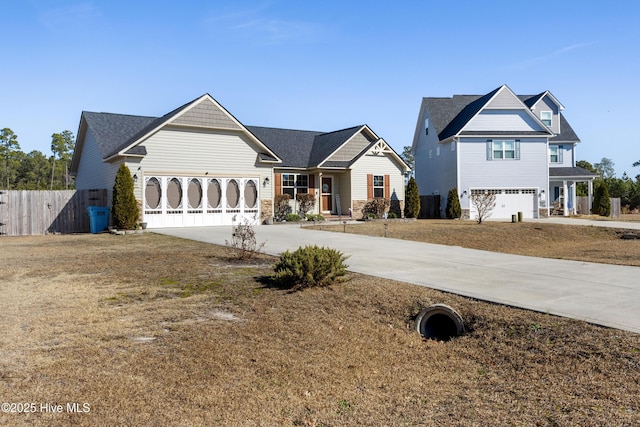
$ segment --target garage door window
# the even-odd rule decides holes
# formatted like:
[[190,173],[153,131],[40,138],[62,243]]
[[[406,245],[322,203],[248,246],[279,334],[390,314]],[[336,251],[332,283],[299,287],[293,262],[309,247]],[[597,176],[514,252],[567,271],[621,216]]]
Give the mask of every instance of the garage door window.
[[227,203],[227,207],[234,209],[238,207],[240,196],[239,186],[237,181],[232,179],[228,182],[227,187],[226,193]]
[[252,179],[246,182],[244,191],[245,203],[245,207],[251,209],[256,207],[257,203],[257,190],[255,182]]
[[169,211],[168,209],[167,213],[182,213],[182,197],[183,193],[181,184],[179,178],[172,178],[169,182],[167,186],[167,200]]
[[190,213],[197,213],[202,207],[202,197],[203,193],[202,190],[202,186],[199,179],[194,178],[189,181],[188,190],[188,198]]
[[[221,209],[221,199],[222,193],[220,183],[217,179],[211,179],[208,184],[207,193],[208,205],[209,209]],[[210,213],[214,213],[211,210]]]
[[159,208],[162,194],[161,187],[160,183],[157,178],[153,177],[147,181],[145,189],[145,198],[146,208],[149,209],[154,210]]

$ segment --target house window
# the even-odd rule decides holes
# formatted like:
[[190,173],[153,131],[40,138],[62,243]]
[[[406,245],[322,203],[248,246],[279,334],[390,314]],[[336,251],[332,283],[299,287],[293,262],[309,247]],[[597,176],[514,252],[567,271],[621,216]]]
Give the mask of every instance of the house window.
[[291,199],[295,199],[297,193],[308,193],[308,174],[282,174],[282,193],[290,195]]
[[431,159],[433,156],[433,151],[431,148],[429,151],[429,158]]
[[515,140],[493,140],[493,159],[515,159]]
[[456,147],[456,143],[457,142],[453,141],[451,143],[451,151],[455,151]]
[[374,197],[378,198],[382,198],[385,197],[384,192],[384,176],[373,175],[373,183]]
[[543,124],[544,124],[548,127],[551,127],[552,123],[552,112],[550,111],[541,111],[540,113],[540,117]]
[[440,146],[437,146],[436,149],[436,156],[440,156]]
[[429,119],[427,119],[429,118],[425,119],[425,134],[428,135],[429,133]]
[[563,163],[563,146],[561,145],[550,145],[549,147],[550,159],[550,163]]

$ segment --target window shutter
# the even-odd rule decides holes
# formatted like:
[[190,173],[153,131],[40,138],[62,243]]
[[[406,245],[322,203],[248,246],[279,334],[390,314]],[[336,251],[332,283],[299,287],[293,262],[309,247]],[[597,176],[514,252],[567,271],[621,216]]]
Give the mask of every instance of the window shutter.
[[487,160],[492,160],[493,157],[492,152],[492,140],[486,140],[486,150]]
[[367,177],[367,199],[373,199],[373,193],[374,195],[373,186],[373,176],[372,174],[368,174]]
[[274,174],[275,184],[275,195],[282,194],[282,178],[281,173],[276,173]]
[[384,197],[386,198],[390,198],[390,175],[384,175]]
[[564,146],[560,145],[558,147],[558,161],[559,163],[563,163],[563,147]]
[[520,140],[515,140],[515,159],[518,160],[520,159]]
[[315,175],[311,174],[309,174],[308,179],[309,192],[310,194],[314,194],[315,184]]

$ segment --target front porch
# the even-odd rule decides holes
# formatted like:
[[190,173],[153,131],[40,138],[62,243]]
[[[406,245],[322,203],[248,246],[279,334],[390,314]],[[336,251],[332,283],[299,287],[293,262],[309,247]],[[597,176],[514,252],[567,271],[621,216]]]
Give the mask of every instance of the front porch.
[[[598,175],[579,167],[551,167],[549,170],[549,215],[564,216],[574,215],[578,213],[587,214],[591,212],[593,196],[593,181]],[[588,201],[587,212],[578,212],[577,193],[577,183],[587,183],[588,187],[587,195]]]

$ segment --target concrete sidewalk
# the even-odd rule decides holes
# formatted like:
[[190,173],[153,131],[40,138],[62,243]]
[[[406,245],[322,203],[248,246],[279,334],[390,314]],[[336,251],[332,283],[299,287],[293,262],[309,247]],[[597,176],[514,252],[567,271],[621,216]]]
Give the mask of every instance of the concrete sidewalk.
[[[349,256],[347,262],[351,271],[402,281],[475,298],[572,318],[606,326],[640,333],[640,268],[520,256],[386,238],[305,229],[297,225],[256,226],[257,242],[265,242],[264,252],[274,255],[306,245],[313,244],[334,248]],[[196,227],[153,230],[154,232],[199,241],[222,245],[231,237],[231,227]]]

